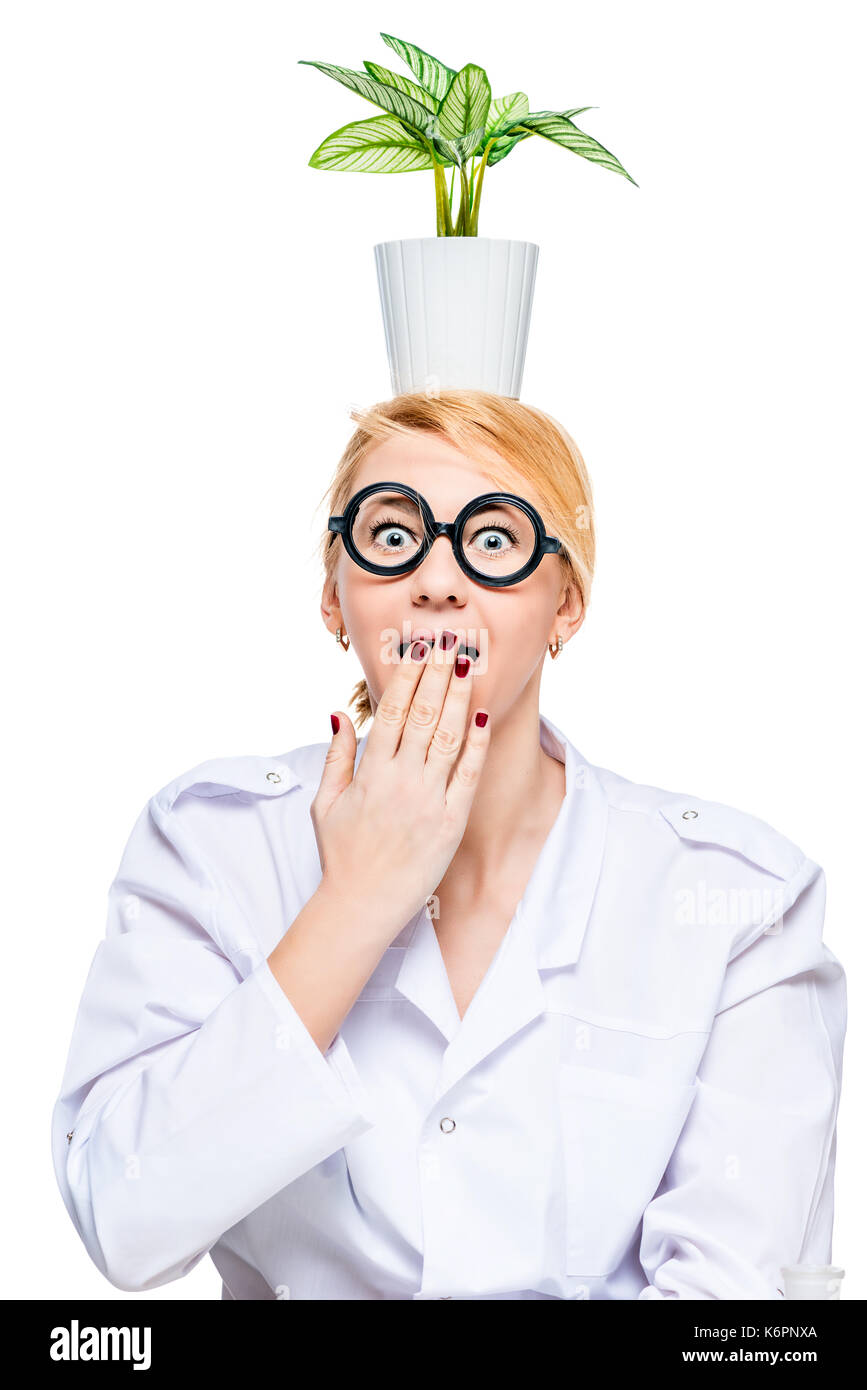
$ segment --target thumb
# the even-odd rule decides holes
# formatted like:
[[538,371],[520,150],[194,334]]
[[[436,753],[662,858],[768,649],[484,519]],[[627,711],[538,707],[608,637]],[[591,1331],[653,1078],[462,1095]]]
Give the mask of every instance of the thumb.
[[343,710],[331,715],[332,727],[332,740],[326,754],[319,788],[316,797],[318,811],[325,814],[353,779],[357,744],[355,730],[351,720]]

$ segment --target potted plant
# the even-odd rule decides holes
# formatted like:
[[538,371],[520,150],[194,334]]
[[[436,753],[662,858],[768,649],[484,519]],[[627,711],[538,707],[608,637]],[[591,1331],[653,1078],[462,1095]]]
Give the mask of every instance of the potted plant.
[[[308,161],[313,168],[344,172],[399,173],[433,170],[437,235],[379,243],[374,248],[393,391],[472,385],[517,398],[523,371],[538,255],[535,242],[478,237],[480,201],[486,170],[500,162],[527,136],[538,135],[621,175],[638,186],[612,153],[572,123],[572,117],[595,107],[529,112],[529,98],[521,91],[494,99],[485,69],[473,63],[454,69],[413,44],[382,32],[381,37],[410,69],[415,80],[366,59],[363,71],[302,59],[363,97],[385,114],[345,124],[323,140]],[[453,200],[457,172],[460,203],[455,216]]]

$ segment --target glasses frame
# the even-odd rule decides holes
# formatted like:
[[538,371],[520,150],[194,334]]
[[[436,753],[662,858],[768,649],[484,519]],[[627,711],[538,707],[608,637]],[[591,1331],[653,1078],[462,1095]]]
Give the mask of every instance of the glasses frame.
[[[351,498],[342,516],[331,516],[328,521],[328,530],[341,536],[346,550],[355,563],[369,572],[385,576],[403,575],[415,569],[425,560],[438,536],[445,536],[449,539],[456,562],[467,577],[486,587],[508,587],[520,582],[533,572],[546,554],[555,554],[564,551],[560,539],[547,536],[542,518],[529,501],[507,492],[493,492],[482,494],[468,502],[450,524],[435,520],[430,506],[424,497],[414,489],[396,482],[379,482],[364,487]],[[463,529],[468,519],[481,504],[508,503],[523,510],[533,526],[536,539],[534,552],[526,564],[512,575],[499,577],[484,577],[468,563],[461,548]],[[379,565],[362,557],[352,538],[352,530],[358,510],[369,495],[385,489],[407,496],[419,507],[426,531],[420,548],[415,557],[398,565]]]

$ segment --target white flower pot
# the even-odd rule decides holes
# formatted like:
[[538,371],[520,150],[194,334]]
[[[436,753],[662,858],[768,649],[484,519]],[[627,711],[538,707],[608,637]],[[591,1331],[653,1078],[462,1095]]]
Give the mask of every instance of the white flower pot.
[[534,291],[539,245],[523,241],[490,238],[434,236],[384,242],[374,246],[386,342],[393,392],[423,391],[433,395],[441,388],[473,387],[518,399],[520,393]]

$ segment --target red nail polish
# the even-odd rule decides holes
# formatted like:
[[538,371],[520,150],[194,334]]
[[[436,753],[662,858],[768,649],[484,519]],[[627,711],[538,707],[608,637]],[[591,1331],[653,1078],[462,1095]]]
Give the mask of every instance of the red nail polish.
[[427,652],[428,648],[427,644],[420,640],[415,642],[412,649],[412,658],[417,661],[423,660]]
[[465,656],[458,656],[455,662],[455,672],[457,677],[465,677],[469,671],[470,665],[469,659]]
[[333,734],[336,734],[339,730],[339,718],[335,715],[331,713],[331,725]]
[[486,725],[488,718],[488,714],[480,711],[478,711],[475,716],[475,723],[477,727],[483,727]]
[[457,635],[448,629],[441,634],[440,645],[443,650],[450,650],[457,640]]

